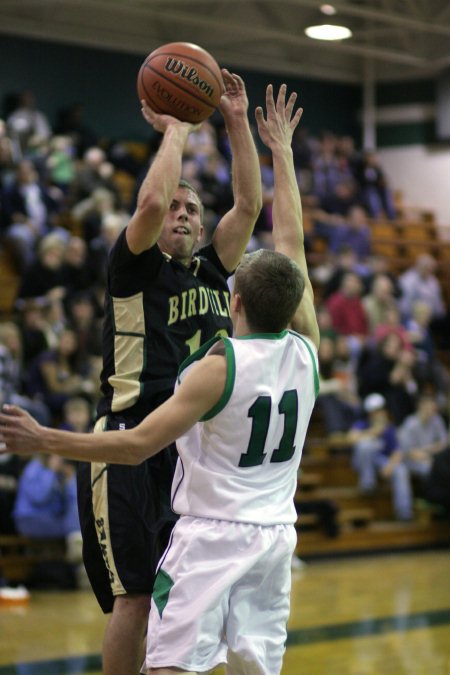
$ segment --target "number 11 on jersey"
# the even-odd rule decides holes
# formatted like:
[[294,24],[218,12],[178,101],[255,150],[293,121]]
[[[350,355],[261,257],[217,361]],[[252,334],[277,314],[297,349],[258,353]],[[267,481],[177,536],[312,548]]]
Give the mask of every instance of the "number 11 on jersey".
[[[264,452],[268,433],[272,410],[272,400],[270,396],[259,396],[248,411],[248,417],[252,417],[252,426],[250,439],[246,453],[240,456],[239,467],[250,467],[262,464],[267,453]],[[296,389],[285,391],[278,405],[278,414],[284,416],[284,427],[279,447],[273,451],[270,459],[271,463],[283,462],[291,459],[295,452],[294,442],[298,417],[298,398]]]

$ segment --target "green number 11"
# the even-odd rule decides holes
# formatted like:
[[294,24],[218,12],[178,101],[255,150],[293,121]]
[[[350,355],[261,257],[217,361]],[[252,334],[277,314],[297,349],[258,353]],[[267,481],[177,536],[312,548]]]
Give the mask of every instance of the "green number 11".
[[[247,451],[240,456],[239,467],[250,467],[262,464],[266,455],[264,451],[269,427],[272,408],[272,400],[270,396],[259,396],[248,411],[248,417],[252,417],[252,429]],[[278,414],[284,416],[284,427],[279,447],[272,452],[270,463],[289,461],[294,454],[295,450],[294,442],[298,417],[298,399],[296,390],[287,390],[283,395],[278,406]]]

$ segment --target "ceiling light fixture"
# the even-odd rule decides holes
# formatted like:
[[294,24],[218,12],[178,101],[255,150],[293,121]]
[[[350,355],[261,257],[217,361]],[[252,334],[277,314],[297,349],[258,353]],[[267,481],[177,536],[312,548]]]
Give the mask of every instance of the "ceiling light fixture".
[[353,35],[350,29],[344,26],[325,24],[321,25],[311,26],[305,29],[305,34],[312,39],[323,40],[327,40],[331,41],[348,39]]
[[333,5],[329,4],[322,4],[320,7],[320,11],[324,14],[331,16],[331,15],[335,15],[337,12],[336,8]]

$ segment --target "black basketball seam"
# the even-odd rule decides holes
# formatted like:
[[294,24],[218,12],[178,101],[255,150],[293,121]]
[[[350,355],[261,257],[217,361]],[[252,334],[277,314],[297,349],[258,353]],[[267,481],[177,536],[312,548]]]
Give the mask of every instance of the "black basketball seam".
[[149,55],[144,65],[148,62],[159,56],[174,56],[184,60],[188,60],[192,61],[206,69],[216,81],[220,89],[222,89],[222,84],[208,65],[207,65],[200,60],[194,57],[186,57],[186,55],[173,52],[160,52],[160,50],[157,54],[153,55]]
[[160,114],[167,114],[167,111],[162,109],[160,105],[158,105],[154,98],[150,95],[145,84],[144,78],[143,77],[144,67],[142,67],[140,73],[140,75],[141,85],[145,93],[147,99],[151,102],[154,107],[156,112]]
[[172,85],[179,88],[182,91],[188,95],[214,110],[216,109],[216,106],[203,99],[194,93],[188,90],[184,87],[180,85],[177,81],[170,78],[164,75],[154,68],[145,63],[144,66],[165,80]]

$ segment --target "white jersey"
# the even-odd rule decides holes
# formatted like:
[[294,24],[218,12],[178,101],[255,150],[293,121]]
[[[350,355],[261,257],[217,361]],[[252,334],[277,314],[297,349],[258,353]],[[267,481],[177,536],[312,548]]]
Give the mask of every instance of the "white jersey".
[[[236,338],[223,338],[227,361],[227,378],[224,392],[219,402],[203,419],[176,442],[179,456],[172,488],[172,508],[178,514],[198,517],[269,525],[295,523],[297,516],[293,500],[297,484],[297,474],[307,429],[319,386],[316,347],[306,338],[288,330],[276,334],[259,334]],[[194,362],[208,353],[212,347],[211,341],[181,365],[179,382]]]

